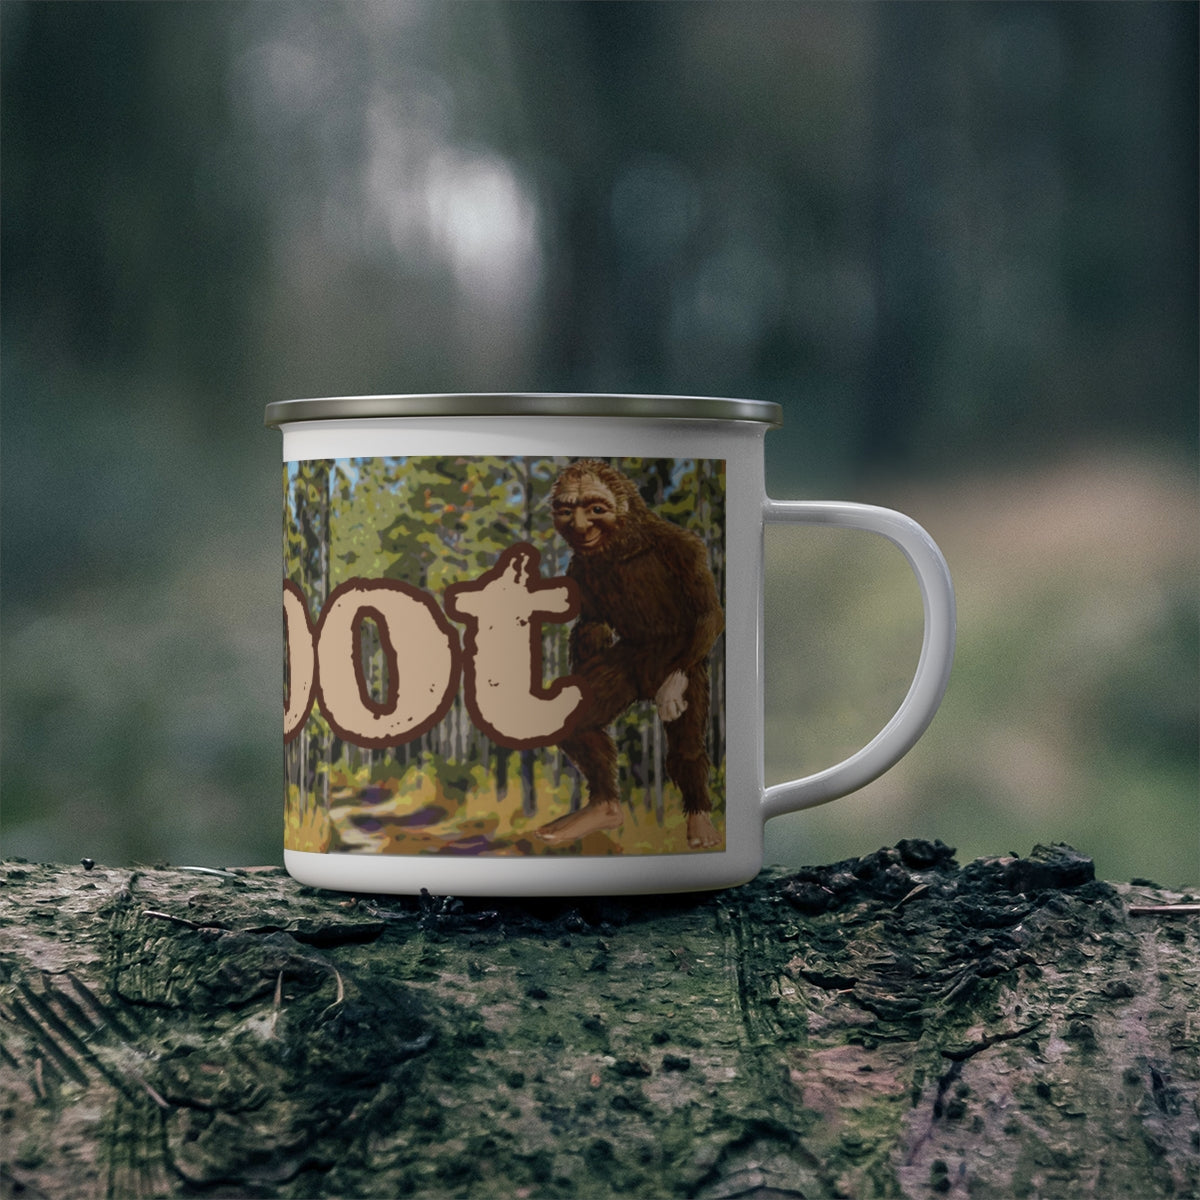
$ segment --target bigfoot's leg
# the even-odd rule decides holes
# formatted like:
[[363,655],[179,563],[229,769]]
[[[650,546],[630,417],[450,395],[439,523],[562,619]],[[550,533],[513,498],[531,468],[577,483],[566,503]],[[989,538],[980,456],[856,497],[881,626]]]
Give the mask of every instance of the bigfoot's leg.
[[667,736],[666,770],[669,777],[680,789],[687,822],[688,845],[695,848],[716,846],[722,844],[722,837],[713,824],[709,815],[712,807],[709,791],[710,761],[704,744],[709,710],[709,683],[707,665],[701,664],[690,671],[685,695],[686,707],[680,716],[664,725]]
[[583,775],[588,788],[588,801],[583,807],[538,829],[537,836],[547,843],[558,844],[575,841],[592,832],[620,827],[623,821],[617,782],[617,748],[606,727],[637,699],[636,684],[623,661],[624,657],[615,647],[586,664],[581,672],[590,688],[590,700],[581,721],[561,744],[563,750]]

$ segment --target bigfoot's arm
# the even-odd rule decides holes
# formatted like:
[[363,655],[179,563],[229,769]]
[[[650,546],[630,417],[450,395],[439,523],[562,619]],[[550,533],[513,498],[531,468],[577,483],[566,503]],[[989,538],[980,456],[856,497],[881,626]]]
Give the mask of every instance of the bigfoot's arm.
[[593,599],[585,592],[583,596],[579,616],[569,635],[569,654],[572,667],[577,669],[610,647],[614,640],[614,631],[597,613]]
[[569,640],[570,660],[575,667],[581,666],[612,645],[614,634],[608,625],[599,621],[586,622],[581,618],[572,629]]
[[706,659],[724,627],[724,618],[715,580],[708,564],[706,551],[698,539],[680,537],[673,549],[672,575],[675,594],[673,601],[678,617],[678,635],[664,656],[661,679],[664,685],[675,672],[686,673]]
[[665,723],[677,719],[688,708],[685,696],[688,680],[687,674],[680,670],[676,670],[670,674],[656,692],[654,699],[660,719]]

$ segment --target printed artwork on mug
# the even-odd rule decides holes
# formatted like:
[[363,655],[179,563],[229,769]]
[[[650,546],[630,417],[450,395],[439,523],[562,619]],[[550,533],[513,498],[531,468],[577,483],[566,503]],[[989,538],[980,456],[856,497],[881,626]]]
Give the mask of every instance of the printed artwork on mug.
[[724,692],[725,462],[717,459],[421,457],[314,460],[285,463],[285,677],[286,846],[289,850],[397,855],[645,855],[722,851],[725,843],[725,717]]

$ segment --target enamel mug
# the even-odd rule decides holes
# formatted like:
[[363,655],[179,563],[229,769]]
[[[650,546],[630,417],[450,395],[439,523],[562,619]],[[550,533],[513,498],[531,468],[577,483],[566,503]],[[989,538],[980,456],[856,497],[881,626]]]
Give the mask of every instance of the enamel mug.
[[[622,395],[487,394],[349,397],[284,401],[267,405],[265,422],[283,435],[285,864],[297,881],[352,892],[495,896],[646,894],[722,888],[749,881],[762,868],[764,821],[846,795],[878,777],[907,753],[928,726],[946,689],[956,636],[953,589],[944,557],[920,525],[892,510],[850,503],[777,501],[764,495],[764,437],[782,418],[775,404],[744,400]],[[917,577],[924,605],[923,645],[911,687],[895,715],[867,745],[829,769],[768,788],[764,784],[763,530],[766,522],[838,526],[879,534],[900,548]]]

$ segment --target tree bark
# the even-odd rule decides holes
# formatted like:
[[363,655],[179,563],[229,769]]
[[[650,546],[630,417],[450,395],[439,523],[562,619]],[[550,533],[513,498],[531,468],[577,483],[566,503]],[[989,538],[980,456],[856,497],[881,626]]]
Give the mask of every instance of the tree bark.
[[299,886],[279,870],[95,869],[9,862],[0,925],[5,1197],[541,1197],[684,1197],[711,1200],[841,1197],[1181,1197],[1200,1193],[1200,921],[1185,908],[1138,913],[1188,899],[1141,881],[1116,886],[1094,880],[1091,861],[1062,845],[959,866],[941,843],[909,841],[857,860],[791,874],[769,872],[743,888],[706,895],[573,901],[469,901],[336,895]]

